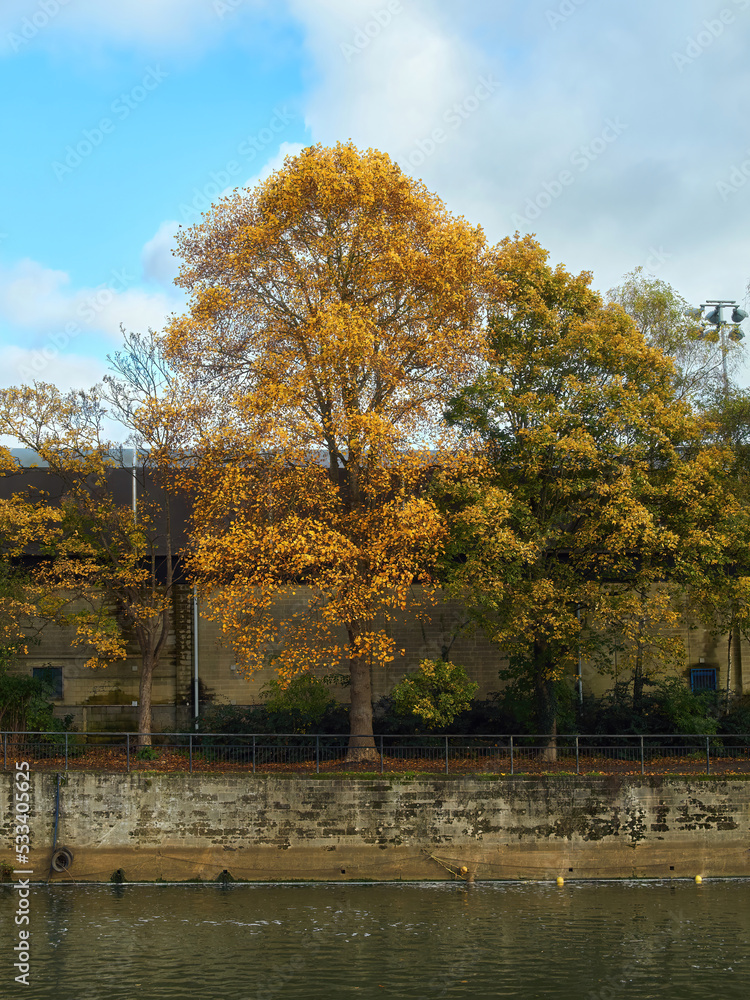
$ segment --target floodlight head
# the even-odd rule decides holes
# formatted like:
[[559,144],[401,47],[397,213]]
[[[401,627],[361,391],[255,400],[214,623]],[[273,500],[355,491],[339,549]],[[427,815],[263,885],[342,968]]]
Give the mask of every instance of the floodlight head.
[[705,322],[718,327],[721,323],[721,309],[719,306],[715,306],[705,317]]
[[732,313],[732,322],[736,324],[740,323],[748,317],[748,313],[736,306],[735,306]]
[[738,342],[744,339],[745,335],[739,326],[734,326],[730,331],[728,335],[732,341]]
[[686,314],[692,318],[692,319],[699,320],[702,318],[703,313],[703,309],[699,307],[694,307],[686,309]]

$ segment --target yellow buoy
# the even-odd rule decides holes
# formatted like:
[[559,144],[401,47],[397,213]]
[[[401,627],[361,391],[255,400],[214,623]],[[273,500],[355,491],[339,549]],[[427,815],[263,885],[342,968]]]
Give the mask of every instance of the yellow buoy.
[[700,875],[696,875],[695,878],[695,883],[698,884],[702,884],[702,878]]
[[460,876],[465,876],[468,872],[468,868],[465,866],[461,866],[458,872],[462,875]]
[[564,884],[564,879],[562,876],[558,876],[556,881],[558,886],[563,886]]

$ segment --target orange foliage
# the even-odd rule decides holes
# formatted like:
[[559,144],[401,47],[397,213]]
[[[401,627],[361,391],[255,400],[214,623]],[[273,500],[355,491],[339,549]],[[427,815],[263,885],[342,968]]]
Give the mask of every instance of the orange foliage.
[[[320,663],[331,665],[348,658],[352,679],[352,729],[371,732],[369,663],[390,660],[396,652],[387,629],[390,612],[407,607],[411,582],[428,577],[429,562],[443,535],[442,520],[426,494],[427,468],[435,459],[419,451],[440,448],[439,419],[444,399],[476,371],[483,354],[481,298],[484,238],[480,229],[448,214],[441,202],[382,153],[340,145],[305,149],[252,192],[236,192],[213,207],[201,224],[180,234],[177,241],[185,262],[178,282],[191,293],[189,312],[173,321],[166,334],[166,351],[191,393],[201,396],[211,417],[203,426],[203,446],[193,568],[208,593],[221,581],[224,588],[211,610],[230,636],[239,661],[250,671],[272,652],[286,677]],[[311,589],[307,606],[278,632],[271,609],[281,596],[303,584]]]

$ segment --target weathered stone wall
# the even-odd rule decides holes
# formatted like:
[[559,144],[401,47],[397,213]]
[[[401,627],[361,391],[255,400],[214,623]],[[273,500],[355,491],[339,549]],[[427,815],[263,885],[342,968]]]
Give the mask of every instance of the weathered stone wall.
[[[120,868],[129,881],[215,879],[225,871],[235,878],[254,881],[301,879],[443,879],[464,864],[476,879],[653,877],[750,876],[750,782],[732,779],[583,777],[545,778],[348,779],[137,773],[126,775],[71,772],[63,776],[57,845],[69,847],[75,856],[70,872],[53,878],[105,881]],[[56,775],[32,774],[32,861],[36,878],[46,878],[50,863],[54,820]],[[12,773],[0,774],[0,861],[12,864]]]

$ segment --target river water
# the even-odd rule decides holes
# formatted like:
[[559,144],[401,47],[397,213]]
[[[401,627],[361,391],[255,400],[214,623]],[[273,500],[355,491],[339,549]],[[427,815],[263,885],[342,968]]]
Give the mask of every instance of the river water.
[[750,880],[717,880],[698,886],[691,882],[570,882],[561,887],[547,883],[332,884],[264,885],[57,885],[35,888],[31,895],[31,947],[29,988],[14,982],[12,947],[18,936],[13,917],[19,900],[12,886],[0,886],[0,997],[67,1000],[224,1000],[447,997],[600,1000],[615,998],[744,998],[750,997]]

